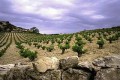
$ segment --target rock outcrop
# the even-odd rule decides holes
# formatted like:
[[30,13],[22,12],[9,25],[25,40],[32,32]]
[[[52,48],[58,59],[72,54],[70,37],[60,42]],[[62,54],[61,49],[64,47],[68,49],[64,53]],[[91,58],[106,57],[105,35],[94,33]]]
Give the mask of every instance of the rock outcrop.
[[37,61],[35,62],[33,67],[28,65],[17,64],[17,65],[12,64],[6,65],[0,65],[0,80],[120,80],[120,58],[116,56],[107,56],[109,57],[105,57],[94,60],[92,63],[86,62],[82,62],[78,63],[79,60],[78,57],[71,57],[64,59],[58,60],[58,59],[54,57],[52,58],[48,58],[48,57]]
[[12,24],[8,21],[0,21],[0,32],[20,32],[24,31],[22,32],[28,31],[28,29],[23,29],[25,28],[18,27]]

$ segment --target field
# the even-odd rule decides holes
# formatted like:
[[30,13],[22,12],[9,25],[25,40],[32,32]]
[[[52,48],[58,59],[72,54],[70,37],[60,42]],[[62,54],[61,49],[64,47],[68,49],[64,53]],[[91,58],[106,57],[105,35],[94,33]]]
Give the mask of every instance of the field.
[[19,32],[1,32],[0,35],[0,64],[6,64],[22,62],[23,63],[30,63],[35,61],[41,58],[46,56],[49,57],[56,57],[60,59],[71,56],[79,56],[81,62],[82,61],[91,61],[96,58],[101,57],[108,55],[120,54],[120,29],[118,26],[117,28],[101,29],[95,30],[83,31],[78,33],[70,34],[49,35],[36,34],[32,33],[24,32],[17,33]]

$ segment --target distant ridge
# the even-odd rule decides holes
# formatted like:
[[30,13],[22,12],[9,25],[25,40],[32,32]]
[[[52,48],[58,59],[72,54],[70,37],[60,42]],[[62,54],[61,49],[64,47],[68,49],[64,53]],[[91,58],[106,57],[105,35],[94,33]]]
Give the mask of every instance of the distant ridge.
[[[33,32],[31,33],[36,33],[36,29],[38,34],[39,32],[39,31],[36,27],[30,28],[32,29],[27,29],[20,27],[18,27],[12,24],[8,21],[1,21],[0,19],[0,32],[31,32],[29,33]],[[95,31],[93,32],[97,31],[108,30],[116,29],[120,31],[120,26],[116,26],[112,27],[111,25],[111,28],[104,28],[100,29],[86,30],[81,31],[77,32],[75,32],[73,33],[78,33],[86,31]],[[47,35],[57,35],[62,34],[60,35],[65,34],[72,34],[70,33],[59,33],[57,34],[46,34]],[[41,34],[41,33],[40,32],[40,34]],[[45,34],[44,34],[44,35],[45,35]]]

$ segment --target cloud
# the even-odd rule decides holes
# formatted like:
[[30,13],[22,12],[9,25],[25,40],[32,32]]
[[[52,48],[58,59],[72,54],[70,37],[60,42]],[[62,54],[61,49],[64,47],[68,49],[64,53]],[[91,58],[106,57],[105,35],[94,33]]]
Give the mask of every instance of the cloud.
[[75,32],[86,29],[93,29],[107,27],[113,26],[120,25],[120,18],[119,13],[120,15],[120,9],[119,4],[120,6],[120,1],[118,0],[114,0],[110,1],[106,0],[1,0],[0,5],[0,20],[5,20],[9,21],[18,26],[20,26],[28,28],[35,26],[39,28],[41,33],[66,33],[64,32],[68,33]]

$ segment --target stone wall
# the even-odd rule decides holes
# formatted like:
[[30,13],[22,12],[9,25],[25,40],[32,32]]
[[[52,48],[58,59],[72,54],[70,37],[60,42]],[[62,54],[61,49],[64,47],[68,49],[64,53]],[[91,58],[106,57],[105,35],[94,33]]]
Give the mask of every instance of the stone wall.
[[[0,80],[120,80],[120,58],[115,56],[107,56],[109,57],[105,57],[94,60],[92,63],[87,62],[83,62],[79,63],[79,58],[77,57],[71,57],[64,59],[59,60],[55,58],[44,58],[47,60],[42,59],[37,61],[38,62],[33,63],[33,67],[32,67],[28,65],[24,65],[20,64],[20,63],[16,65],[12,64],[4,65],[0,65]],[[39,61],[43,61],[42,64],[39,64]],[[48,66],[50,67],[47,67]],[[43,69],[45,70],[42,70]]]

